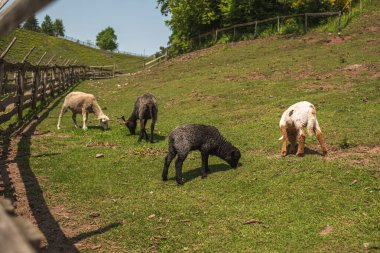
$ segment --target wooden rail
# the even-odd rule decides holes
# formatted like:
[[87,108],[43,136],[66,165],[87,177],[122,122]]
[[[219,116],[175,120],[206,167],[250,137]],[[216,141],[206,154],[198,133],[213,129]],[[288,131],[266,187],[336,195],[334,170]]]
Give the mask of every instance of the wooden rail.
[[0,201],[0,252],[27,253],[34,253],[36,248],[37,250],[40,246],[41,242],[44,238],[43,234],[36,228],[35,228],[31,222],[25,219],[20,217],[16,217],[14,208],[10,200],[6,199]]
[[[9,63],[3,59],[16,40],[15,38],[0,57],[0,124],[7,122],[16,114],[18,121],[22,120],[25,114],[25,110],[29,108],[33,109],[37,108],[38,103],[44,104],[50,99],[55,97],[63,92],[76,83],[85,79],[104,78],[109,78],[115,76],[115,66],[112,64],[112,69],[108,69],[103,66],[94,66],[90,67],[81,65],[70,65],[70,60],[65,60],[63,65],[52,64],[54,56],[50,59],[46,65],[39,65],[46,54],[45,52],[35,66],[27,61],[28,57],[32,52],[34,48],[32,48],[20,63]],[[74,63],[77,61],[71,61]]]

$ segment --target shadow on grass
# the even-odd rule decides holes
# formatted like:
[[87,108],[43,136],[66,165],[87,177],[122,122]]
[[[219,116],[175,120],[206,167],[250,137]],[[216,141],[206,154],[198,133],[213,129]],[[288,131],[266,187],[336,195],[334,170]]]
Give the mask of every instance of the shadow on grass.
[[[153,136],[153,143],[156,143],[164,141],[166,138],[166,136],[161,135],[154,133]],[[134,135],[129,134],[129,132],[127,128],[128,134],[128,138],[136,138],[136,142],[137,141],[140,134],[140,132],[138,132]],[[144,139],[140,142],[148,142],[149,143],[150,134],[147,130],[148,134],[148,141],[147,141]]]
[[[41,250],[44,252],[79,252],[74,243],[94,235],[100,234],[121,225],[121,223],[114,223],[94,231],[83,233],[71,238],[67,238],[65,234],[49,209],[45,199],[44,194],[39,182],[30,165],[31,149],[31,137],[40,123],[49,116],[50,112],[57,106],[58,106],[66,94],[74,89],[77,85],[73,85],[71,89],[62,95],[41,112],[40,116],[33,119],[26,123],[18,129],[16,133],[20,134],[20,138],[17,144],[17,151],[15,158],[12,162],[17,164],[20,176],[25,189],[27,202],[34,218],[40,230],[44,235],[47,241],[47,247]],[[0,186],[0,194],[6,198],[10,199],[13,203],[17,202],[18,198],[10,177],[8,165],[9,161],[8,158],[11,152],[10,147],[11,139],[11,135],[7,134],[2,136],[2,145],[0,167],[0,179],[3,183]]]
[[[304,155],[316,155],[323,156],[323,153],[319,151],[311,149],[305,146],[304,151]],[[287,147],[287,155],[295,155],[298,148],[298,144],[295,145],[295,152],[291,153],[289,152],[290,148],[290,143]]]
[[[227,171],[233,169],[232,167],[227,164],[223,163],[219,163],[221,164],[217,164],[209,165],[209,172],[207,173],[208,175],[219,172]],[[201,176],[200,169],[200,167],[198,167],[198,168],[183,172],[182,178],[183,177],[186,183],[193,180]],[[171,180],[175,180],[175,177],[172,177]]]

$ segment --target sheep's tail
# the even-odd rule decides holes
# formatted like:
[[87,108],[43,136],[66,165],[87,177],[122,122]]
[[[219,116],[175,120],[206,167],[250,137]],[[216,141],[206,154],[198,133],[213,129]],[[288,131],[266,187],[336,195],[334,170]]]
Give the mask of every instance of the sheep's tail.
[[312,107],[312,108],[309,112],[307,126],[307,131],[309,136],[312,137],[316,130],[319,129],[319,125],[316,116],[316,112],[314,107]]
[[148,104],[148,107],[151,119],[153,120],[154,119],[153,114],[153,105],[152,104]]

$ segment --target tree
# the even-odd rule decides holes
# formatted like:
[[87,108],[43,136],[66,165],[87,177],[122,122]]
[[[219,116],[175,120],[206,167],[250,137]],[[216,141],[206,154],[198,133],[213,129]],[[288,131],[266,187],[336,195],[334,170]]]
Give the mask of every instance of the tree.
[[65,34],[65,30],[62,19],[56,19],[53,24],[53,29],[55,37],[56,36],[64,36]]
[[36,15],[32,15],[31,17],[26,20],[22,27],[24,29],[30,30],[32,31],[39,32],[40,28],[38,22],[38,21],[35,16]]
[[113,28],[112,27],[108,27],[106,28],[100,32],[98,34],[96,38],[96,45],[100,48],[104,50],[109,50],[113,51],[113,50],[117,49],[118,45],[116,41],[117,41],[117,37]]
[[43,22],[42,21],[41,27],[41,31],[46,34],[50,35],[54,35],[54,30],[52,21],[49,15],[46,15]]

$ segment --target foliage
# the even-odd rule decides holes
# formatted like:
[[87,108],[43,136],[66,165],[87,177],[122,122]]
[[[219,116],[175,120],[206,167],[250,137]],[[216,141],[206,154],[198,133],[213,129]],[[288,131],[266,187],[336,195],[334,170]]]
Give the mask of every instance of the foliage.
[[113,28],[111,27],[107,27],[98,34],[96,38],[96,45],[100,48],[104,50],[109,50],[113,51],[113,50],[117,49],[118,45],[116,41],[117,41],[117,37]]
[[22,26],[23,29],[25,29],[33,31],[38,32],[40,31],[40,27],[39,26],[38,21],[35,15],[32,15],[31,17],[26,20]]
[[172,31],[170,38],[170,49],[172,54],[180,54],[189,51],[190,44],[193,38],[200,34],[211,31],[217,28],[234,24],[249,22],[279,15],[285,15],[303,12],[317,12],[337,10],[341,10],[349,0],[324,0],[320,1],[308,0],[289,0],[285,1],[273,0],[183,0],[158,0],[157,2],[162,14],[168,16],[170,15],[170,19],[166,22]]
[[46,15],[43,22],[42,21],[41,28],[41,32],[42,32],[48,35],[52,35],[53,37],[54,33],[54,29],[52,21],[50,16],[48,15]]
[[62,19],[56,19],[53,24],[54,35],[57,36],[64,36],[65,34],[65,30]]

